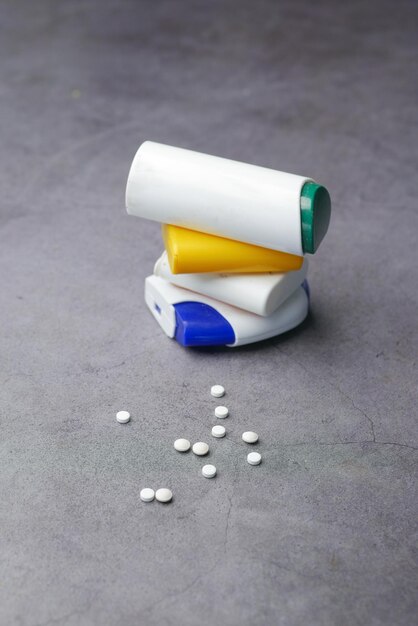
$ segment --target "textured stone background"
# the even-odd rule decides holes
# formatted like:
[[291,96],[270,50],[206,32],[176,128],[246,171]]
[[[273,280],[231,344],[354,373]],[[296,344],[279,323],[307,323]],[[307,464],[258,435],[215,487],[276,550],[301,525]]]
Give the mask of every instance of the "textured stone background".
[[[416,102],[417,4],[403,1],[295,2],[213,0],[209,1],[1,1],[0,8],[1,230],[1,387],[0,623],[8,626],[253,625],[412,625],[417,615],[416,527],[417,411],[417,107]],[[284,337],[238,350],[186,351],[164,336],[143,305],[143,283],[162,247],[158,225],[126,216],[123,191],[133,153],[146,138],[312,176],[328,186],[334,199],[330,233],[311,263],[312,313],[305,325]],[[175,454],[171,445],[176,436],[208,440],[219,475],[214,482],[200,477],[200,459]],[[208,391],[215,382],[227,386],[229,438],[215,442],[209,435],[215,403]],[[264,462],[258,469],[248,466],[239,433],[250,427],[259,432]],[[140,487],[170,485],[176,497],[171,506],[139,503]],[[134,416],[126,428],[115,423],[114,413],[124,407]]]

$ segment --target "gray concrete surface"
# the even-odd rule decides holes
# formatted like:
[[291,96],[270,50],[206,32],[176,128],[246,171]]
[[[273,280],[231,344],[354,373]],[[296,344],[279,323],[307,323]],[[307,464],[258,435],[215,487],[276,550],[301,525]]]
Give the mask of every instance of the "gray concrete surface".
[[[417,622],[416,500],[417,438],[417,250],[416,127],[417,7],[413,2],[299,2],[247,1],[177,2],[4,0],[0,3],[1,219],[1,393],[0,623],[8,626],[253,625],[410,625]],[[124,188],[129,165],[137,146],[147,138],[312,176],[329,186],[334,200],[331,231],[311,264],[312,316],[300,329],[282,338],[238,350],[186,351],[163,335],[143,305],[143,283],[162,247],[158,225],[128,217],[124,211]],[[207,440],[220,475],[212,482],[198,475],[202,460],[173,453],[172,442],[178,436]],[[214,382],[227,386],[228,439],[210,440],[214,401],[208,393]],[[259,432],[264,463],[256,469],[247,465],[240,433],[249,427]],[[170,506],[139,503],[141,486],[171,486],[176,497]],[[133,421],[123,428],[114,421],[115,410],[124,408],[131,410]]]

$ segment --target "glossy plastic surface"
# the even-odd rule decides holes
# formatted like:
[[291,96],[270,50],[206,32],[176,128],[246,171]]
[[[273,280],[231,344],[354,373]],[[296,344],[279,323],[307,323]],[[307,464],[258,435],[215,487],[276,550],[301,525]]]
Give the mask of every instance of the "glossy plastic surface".
[[255,273],[296,271],[302,267],[303,257],[273,250],[184,228],[163,224],[162,229],[163,238],[172,274],[195,273]]
[[308,268],[308,260],[304,258],[301,270],[284,273],[246,274],[173,274],[170,269],[167,254],[165,251],[157,261],[154,268],[154,274],[174,284],[184,288],[216,299],[259,315],[266,316],[272,314],[301,284],[306,276]]
[[[208,305],[223,317],[231,327],[235,337],[235,341],[227,344],[229,346],[236,346],[256,342],[286,332],[295,327],[303,321],[308,313],[309,301],[305,288],[300,287],[286,300],[284,304],[271,315],[267,317],[262,317],[215,300],[178,287],[153,274],[145,279],[145,297],[147,304],[155,318],[169,337],[175,337],[178,321],[175,306],[185,302],[189,307],[191,303],[202,303]],[[194,345],[224,345],[226,327],[222,322],[220,334],[212,333],[210,337],[210,342],[204,344],[199,335],[199,343]],[[199,318],[195,316],[193,322],[194,328],[189,337],[198,336]],[[201,325],[202,333],[207,331],[205,325],[207,321],[203,321]],[[191,317],[188,312],[185,317]],[[217,324],[221,321],[217,318]],[[195,313],[198,308],[194,308]]]
[[184,346],[200,346],[233,344],[235,341],[235,335],[231,325],[217,310],[207,304],[198,302],[182,302],[174,305],[176,317],[176,324],[175,339]]
[[303,252],[302,244],[300,202],[302,188],[309,178],[162,144],[146,141],[140,147],[135,156],[129,173],[126,191],[126,206],[129,214],[178,226],[301,256]]
[[306,182],[302,189],[301,196],[301,212],[302,242],[303,252],[312,254],[316,251],[327,232],[329,226],[331,213],[331,201],[329,193],[325,187],[312,182]]

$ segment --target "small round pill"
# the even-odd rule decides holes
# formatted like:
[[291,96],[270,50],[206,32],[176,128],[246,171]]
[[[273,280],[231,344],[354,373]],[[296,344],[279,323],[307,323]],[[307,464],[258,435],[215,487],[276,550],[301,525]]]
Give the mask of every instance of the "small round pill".
[[218,398],[224,396],[225,392],[225,390],[223,386],[221,385],[215,385],[211,387],[211,395],[214,397]]
[[180,452],[185,452],[189,450],[191,445],[189,440],[182,438],[175,440],[174,445],[175,450],[179,451]]
[[166,488],[161,488],[156,491],[155,496],[156,500],[163,503],[167,503],[171,501],[172,499],[172,493],[170,489]]
[[214,412],[216,417],[222,419],[226,418],[228,416],[229,412],[227,407],[223,406],[217,406]]
[[242,439],[244,442],[252,444],[257,442],[258,440],[258,434],[252,431],[247,431],[242,434]]
[[116,418],[117,422],[122,424],[126,423],[130,421],[130,413],[127,411],[121,410],[123,411],[118,411],[116,414]]
[[257,452],[252,452],[247,455],[247,460],[249,464],[253,465],[257,465],[261,463],[261,454],[260,454]]
[[140,499],[144,502],[150,502],[154,500],[155,494],[154,490],[150,488],[145,488],[140,491]]
[[193,453],[199,456],[203,456],[207,454],[209,450],[209,445],[203,442],[196,442],[192,447],[192,449]]
[[226,432],[226,430],[224,426],[220,425],[215,425],[212,429],[212,436],[217,438],[221,438],[225,436]]
[[217,472],[216,467],[213,465],[209,464],[202,467],[202,475],[207,478],[214,478]]

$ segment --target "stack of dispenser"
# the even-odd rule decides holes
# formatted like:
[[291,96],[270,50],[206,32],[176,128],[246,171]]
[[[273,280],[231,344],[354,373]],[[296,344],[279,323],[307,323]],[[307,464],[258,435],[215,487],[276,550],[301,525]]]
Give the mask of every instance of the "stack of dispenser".
[[328,190],[311,179],[152,142],[144,142],[133,160],[127,183],[126,202],[128,213],[161,222],[165,251],[155,264],[154,273],[145,280],[145,300],[151,312],[166,334],[185,346],[225,345],[231,347],[259,341],[288,331],[300,324],[308,313],[310,296],[307,278],[308,262],[304,255],[315,252],[328,229],[331,207]]

